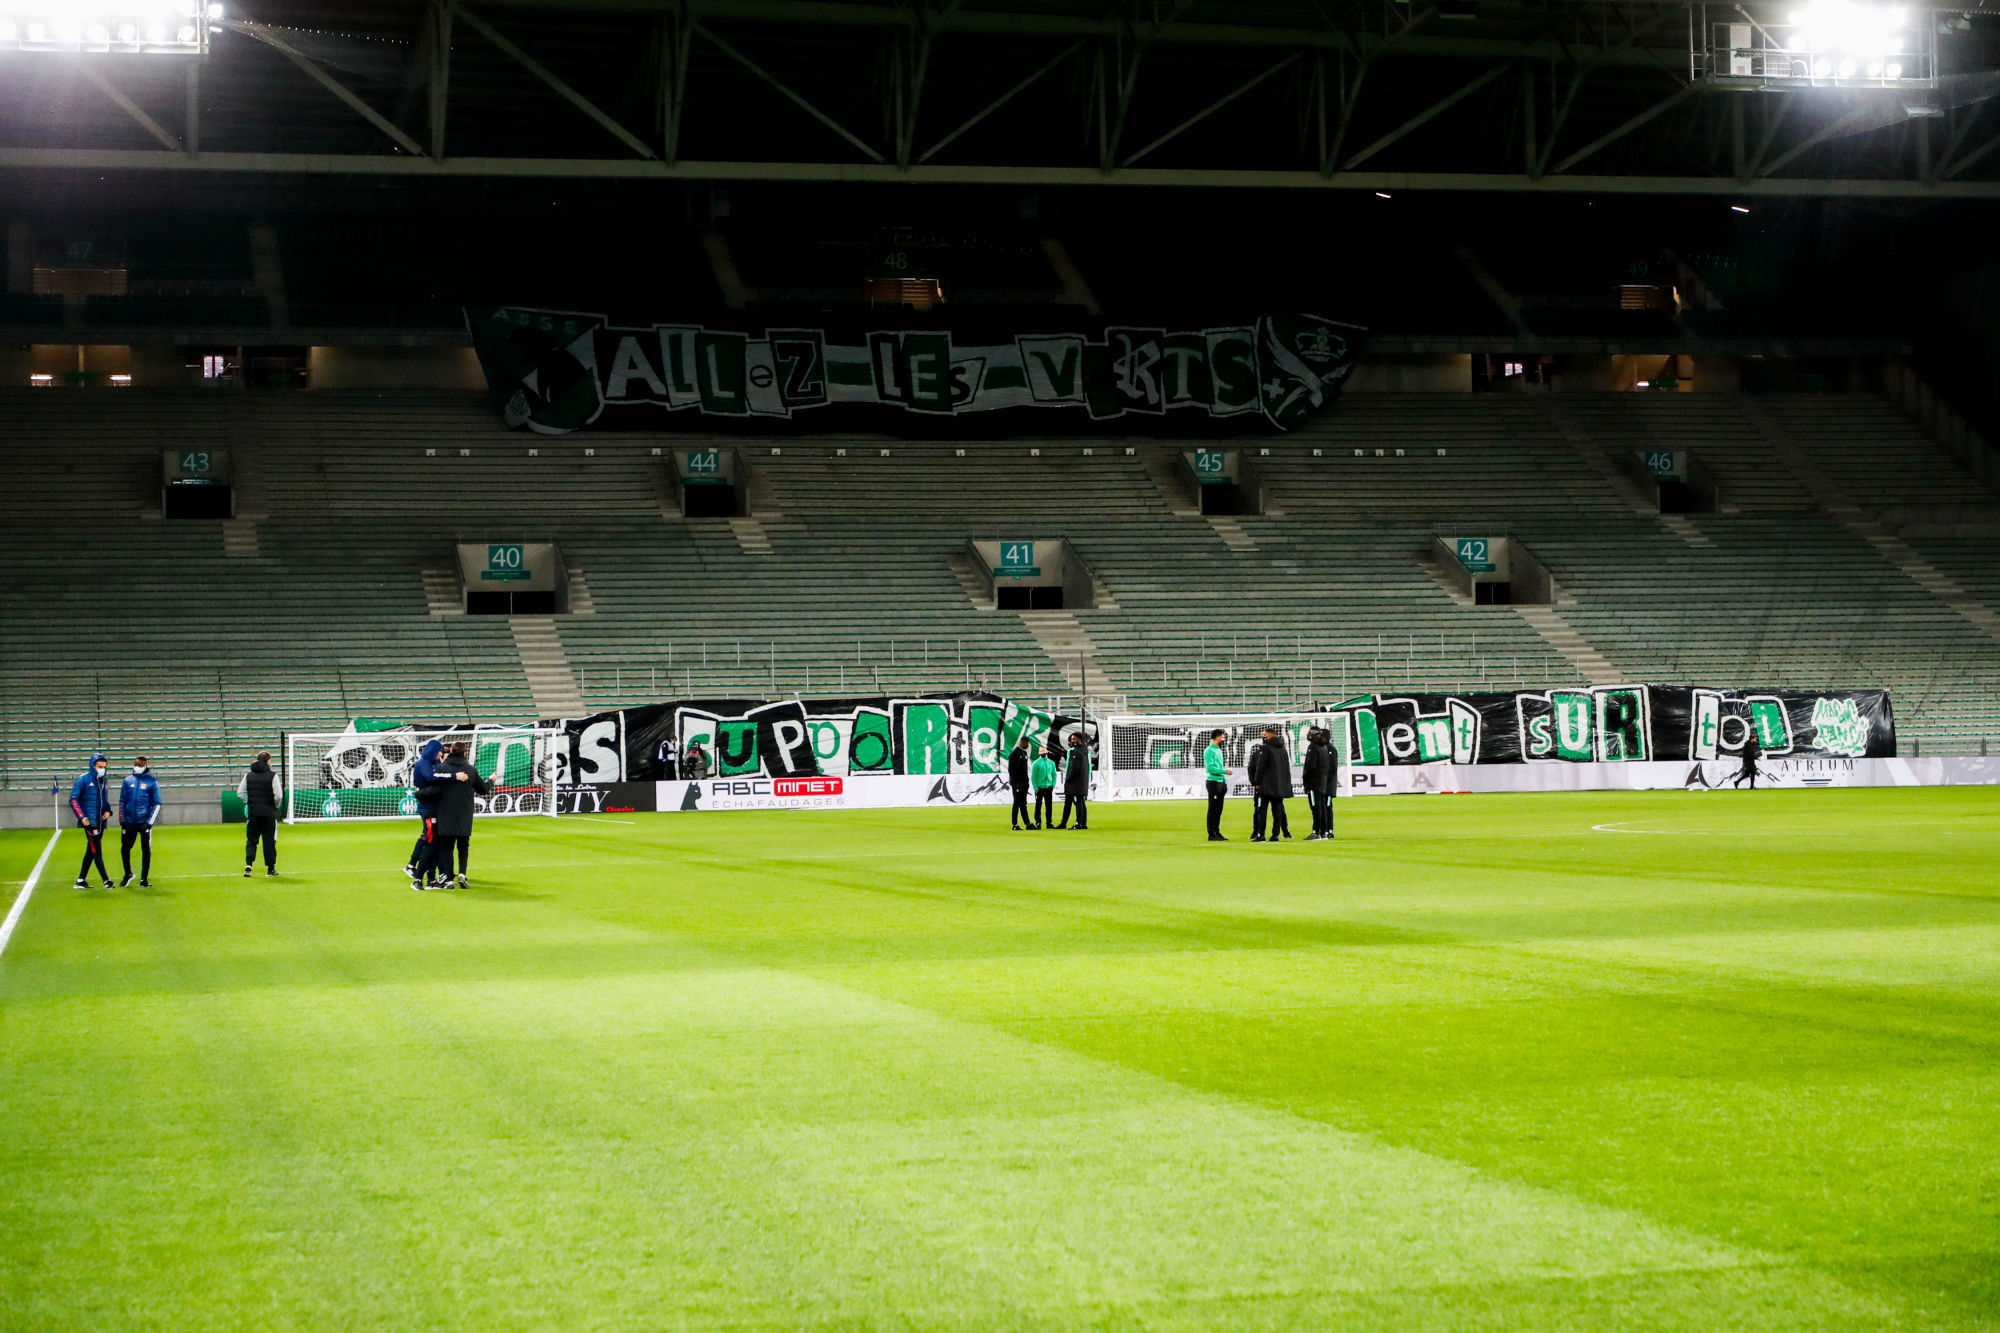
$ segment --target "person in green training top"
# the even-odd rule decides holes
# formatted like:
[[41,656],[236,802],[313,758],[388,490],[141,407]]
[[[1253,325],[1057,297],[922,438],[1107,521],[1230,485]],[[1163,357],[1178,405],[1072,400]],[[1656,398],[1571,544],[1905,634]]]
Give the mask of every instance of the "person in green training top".
[[1222,743],[1227,735],[1223,729],[1217,729],[1211,733],[1210,742],[1204,753],[1204,760],[1208,801],[1207,816],[1208,841],[1227,841],[1220,829],[1224,801],[1227,793],[1227,770]]
[[1044,750],[1031,766],[1031,781],[1034,792],[1034,818],[1031,826],[1038,830],[1052,827],[1054,823],[1053,802],[1053,791],[1057,780],[1058,770],[1052,752]]

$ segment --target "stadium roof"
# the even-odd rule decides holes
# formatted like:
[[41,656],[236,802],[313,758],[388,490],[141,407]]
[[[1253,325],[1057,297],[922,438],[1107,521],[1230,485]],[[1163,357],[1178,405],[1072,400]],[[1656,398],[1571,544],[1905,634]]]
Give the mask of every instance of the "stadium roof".
[[581,3],[427,0],[238,0],[228,6],[203,59],[17,52],[0,55],[0,167],[215,173],[322,173],[394,176],[846,181],[1837,196],[2000,198],[2000,0],[1915,12],[1938,29],[1935,86],[1750,92],[1693,76],[1690,34],[1765,6],[1497,0],[594,0]]

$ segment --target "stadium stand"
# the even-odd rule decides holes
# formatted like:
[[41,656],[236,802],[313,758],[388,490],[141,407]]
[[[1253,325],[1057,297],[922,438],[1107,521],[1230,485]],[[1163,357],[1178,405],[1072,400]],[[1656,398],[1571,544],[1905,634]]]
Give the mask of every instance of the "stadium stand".
[[[1303,434],[1248,443],[1269,497],[1265,514],[1205,519],[1164,481],[1173,444],[1151,441],[937,444],[857,438],[733,441],[754,470],[750,519],[681,519],[657,455],[690,437],[642,432],[553,439],[509,434],[481,395],[436,391],[180,392],[48,390],[0,394],[17,456],[0,508],[0,554],[12,573],[0,612],[0,783],[42,783],[94,747],[152,752],[181,772],[221,773],[286,729],[339,727],[355,716],[522,721],[544,711],[507,618],[456,614],[448,575],[454,540],[557,540],[570,563],[573,606],[549,640],[586,709],[664,697],[897,692],[975,686],[1034,696],[1117,693],[1136,708],[1294,705],[1355,690],[1571,684],[1607,668],[1623,678],[1774,685],[1881,684],[1893,692],[1906,745],[1973,752],[2000,736],[2000,674],[1993,648],[2000,589],[1978,531],[1914,522],[1944,497],[1961,506],[1986,492],[1886,400],[1868,395],[1595,394],[1355,395]],[[1090,609],[1019,613],[983,610],[954,562],[969,536],[1062,536],[1093,569],[1104,596]],[[1472,530],[1515,537],[1551,568],[1559,591],[1554,608],[1470,607],[1424,563],[1432,536]],[[160,520],[157,466],[163,447],[229,447],[238,473],[238,519],[227,523]],[[1616,455],[1645,445],[1694,448],[1720,481],[1722,513],[1652,516]]]

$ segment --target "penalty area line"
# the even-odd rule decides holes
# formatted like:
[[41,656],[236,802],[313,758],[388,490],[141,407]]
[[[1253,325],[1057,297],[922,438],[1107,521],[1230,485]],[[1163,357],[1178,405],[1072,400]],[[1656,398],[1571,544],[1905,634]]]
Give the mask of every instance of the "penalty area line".
[[60,837],[60,829],[52,831],[51,837],[22,887],[4,921],[0,923],[0,954],[3,954]]

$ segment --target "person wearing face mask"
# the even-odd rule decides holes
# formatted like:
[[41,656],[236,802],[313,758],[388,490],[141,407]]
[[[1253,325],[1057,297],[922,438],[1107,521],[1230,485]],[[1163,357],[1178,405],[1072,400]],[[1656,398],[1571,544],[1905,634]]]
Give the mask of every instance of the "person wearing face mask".
[[119,887],[129,886],[133,880],[131,855],[134,841],[141,843],[142,856],[139,883],[142,888],[150,888],[151,835],[162,808],[159,784],[152,774],[146,756],[137,756],[131,774],[123,779],[119,801],[119,818],[121,826],[121,858],[123,875]]
[[105,890],[113,887],[102,853],[103,834],[109,817],[110,804],[106,776],[108,768],[107,757],[101,753],[92,754],[90,765],[74,782],[70,802],[73,814],[86,835],[86,848],[75,886],[86,890],[89,886],[89,874],[94,863]]

